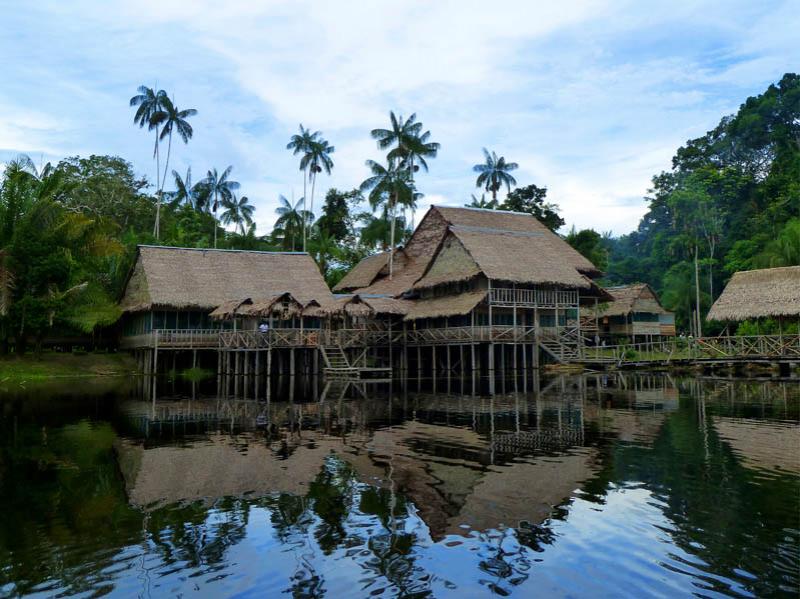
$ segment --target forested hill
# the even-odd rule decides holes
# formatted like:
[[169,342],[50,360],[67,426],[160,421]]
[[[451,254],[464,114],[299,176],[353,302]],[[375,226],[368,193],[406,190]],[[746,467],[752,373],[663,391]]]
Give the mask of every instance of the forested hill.
[[[735,115],[724,117],[716,127],[703,136],[689,141],[675,153],[671,170],[655,176],[647,201],[649,206],[636,231],[610,241],[607,283],[646,282],[659,291],[666,306],[677,311],[679,327],[688,328],[695,302],[695,256],[700,281],[701,315],[705,313],[732,274],[739,270],[800,264],[800,75],[787,73],[777,84],[772,85],[761,95],[747,99]],[[709,332],[714,325],[705,324],[704,331]]]

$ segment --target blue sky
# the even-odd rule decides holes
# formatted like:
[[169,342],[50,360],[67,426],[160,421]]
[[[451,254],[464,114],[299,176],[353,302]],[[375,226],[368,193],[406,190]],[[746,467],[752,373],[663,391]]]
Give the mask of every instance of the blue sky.
[[471,166],[480,160],[483,145],[520,164],[517,183],[547,186],[549,199],[559,205],[568,224],[621,234],[634,228],[647,207],[643,199],[652,175],[669,167],[674,150],[687,139],[704,134],[750,95],[758,94],[788,71],[800,69],[800,4],[796,1],[690,2],[595,1],[548,3],[508,1],[498,5],[467,1],[281,2],[140,0],[136,2],[29,1],[4,3],[0,47],[0,162],[25,151],[37,162],[78,154],[117,154],[133,162],[138,172],[154,179],[151,135],[133,126],[128,100],[141,83],[166,89],[180,106],[197,108],[194,140],[174,148],[173,165],[181,173],[191,164],[196,179],[211,167],[234,166],[234,177],[257,208],[256,219],[262,234],[272,226],[278,194],[302,196],[302,176],[285,144],[300,123],[321,131],[336,148],[333,176],[320,176],[317,198],[329,187],[354,188],[367,176],[364,160],[382,158],[368,130],[387,124],[389,111],[417,114],[443,149],[417,184],[426,195],[421,208],[433,203],[463,205],[476,190]]

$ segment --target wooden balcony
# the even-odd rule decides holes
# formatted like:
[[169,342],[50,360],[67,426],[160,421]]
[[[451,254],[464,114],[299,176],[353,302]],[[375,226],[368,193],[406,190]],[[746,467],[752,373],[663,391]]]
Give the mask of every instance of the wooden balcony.
[[487,342],[502,343],[533,343],[535,339],[535,328],[526,326],[479,326],[475,327],[457,327],[410,330],[406,332],[406,343],[411,346],[424,345],[455,345]]
[[577,290],[522,289],[504,288],[491,288],[489,292],[488,302],[493,306],[502,307],[522,307],[550,309],[561,308],[577,308],[579,301],[579,294]]
[[138,335],[121,337],[120,344],[121,349],[141,349],[157,347],[161,349],[210,349],[218,347],[220,330],[215,329],[182,330],[178,329],[157,329],[147,333]]

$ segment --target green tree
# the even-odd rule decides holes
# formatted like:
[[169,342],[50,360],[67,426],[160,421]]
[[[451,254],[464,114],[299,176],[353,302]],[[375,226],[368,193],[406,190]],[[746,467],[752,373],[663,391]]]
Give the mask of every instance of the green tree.
[[[377,141],[379,149],[390,149],[387,155],[387,160],[409,170],[410,185],[415,188],[415,175],[421,168],[428,172],[428,166],[427,159],[436,158],[441,144],[431,141],[431,131],[422,131],[424,125],[417,120],[416,112],[407,119],[403,119],[402,115],[398,117],[390,110],[390,129],[372,129],[371,136]],[[416,206],[413,200],[407,207],[411,209],[413,223]]]
[[548,188],[532,185],[521,187],[509,192],[505,200],[498,208],[504,210],[527,213],[535,217],[552,231],[556,231],[566,223],[559,213],[558,205],[545,202]]
[[296,240],[302,237],[303,231],[307,222],[314,219],[307,211],[301,210],[304,203],[304,198],[300,198],[297,202],[293,204],[282,195],[279,195],[279,205],[275,212],[278,216],[273,232],[273,236],[281,240],[283,248],[292,251],[296,251]]
[[[306,162],[309,173],[309,178],[311,182],[311,197],[309,213],[313,214],[314,208],[314,202],[315,186],[318,174],[324,170],[329,176],[334,165],[330,155],[335,152],[335,148],[329,144],[327,140],[323,139],[320,134],[316,140],[312,141],[305,154],[301,162]],[[306,241],[304,230],[304,245],[303,250],[306,251],[305,241]]]
[[239,189],[240,184],[229,179],[233,167],[229,166],[220,174],[215,167],[208,171],[203,183],[204,192],[212,199],[211,205],[214,216],[214,248],[217,248],[217,212],[220,205],[224,202],[231,202],[235,191]]
[[574,225],[565,239],[570,245],[596,266],[599,270],[604,271],[608,265],[608,251],[606,247],[604,236],[592,229],[584,229],[577,232]]
[[187,119],[197,114],[196,109],[187,109],[181,110],[167,97],[163,97],[160,109],[153,113],[150,119],[150,126],[161,127],[159,141],[163,141],[165,137],[168,138],[168,147],[163,176],[157,192],[156,223],[155,235],[157,240],[160,235],[160,212],[163,190],[167,176],[171,151],[172,134],[175,130],[185,145],[193,137],[193,130]]
[[483,209],[498,209],[498,204],[496,200],[487,200],[484,192],[479,199],[475,194],[471,194],[471,202],[465,205],[467,207]]
[[249,199],[245,196],[237,197],[234,193],[230,200],[223,200],[224,211],[221,215],[221,222],[226,225],[234,224],[238,228],[242,235],[246,234],[245,224],[249,226],[253,225],[253,220],[254,206],[249,203]]
[[[301,124],[299,126],[299,133],[292,136],[287,146],[287,150],[292,150],[293,155],[301,155],[300,165],[300,169],[303,173],[303,211],[306,211],[305,198],[308,198],[307,189],[308,173],[310,165],[310,156],[312,145],[317,142],[321,135],[320,131],[312,132]],[[306,239],[306,233],[304,229],[303,234],[303,247],[305,251]]]
[[342,242],[352,234],[354,225],[353,224],[352,210],[356,208],[363,199],[360,192],[357,188],[346,193],[331,187],[327,192],[321,215],[316,224],[318,230],[331,237],[338,242]]
[[477,164],[473,166],[473,171],[479,174],[476,180],[476,187],[480,188],[482,187],[488,192],[492,193],[493,202],[497,203],[497,192],[505,185],[510,193],[512,185],[516,185],[516,179],[509,173],[518,168],[518,164],[513,162],[506,162],[505,157],[498,157],[495,152],[490,152],[485,148],[483,148],[485,162],[481,164]]
[[[154,115],[162,111],[169,95],[163,90],[155,90],[142,85],[137,89],[137,93],[129,101],[129,106],[137,108],[134,117],[134,123],[142,128],[146,125],[150,131],[155,130],[154,158],[156,162],[156,190],[161,190],[160,167],[160,156],[159,147],[161,122],[153,120]],[[156,218],[154,223],[153,234],[157,236],[159,225],[160,199],[157,198]]]
[[390,224],[390,242],[389,279],[393,277],[393,264],[395,241],[395,232],[397,216],[397,207],[403,205],[407,206],[413,204],[415,194],[411,183],[409,171],[395,161],[391,161],[385,166],[369,159],[366,163],[372,175],[359,186],[361,191],[368,194],[367,198],[373,210],[383,207]]

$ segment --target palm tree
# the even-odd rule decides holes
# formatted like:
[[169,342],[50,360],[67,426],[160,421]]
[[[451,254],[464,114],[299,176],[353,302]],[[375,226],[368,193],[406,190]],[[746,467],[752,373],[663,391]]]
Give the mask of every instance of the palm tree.
[[165,97],[162,102],[162,108],[151,115],[150,124],[155,127],[162,126],[159,138],[160,142],[166,137],[168,141],[168,150],[165,165],[165,170],[157,196],[156,225],[155,235],[157,240],[160,233],[160,214],[161,198],[168,170],[171,151],[172,132],[176,131],[186,145],[193,135],[193,129],[186,119],[197,114],[195,109],[180,110],[169,97]]
[[[294,155],[302,154],[300,165],[300,169],[303,173],[303,181],[304,185],[303,192],[303,202],[307,196],[307,191],[308,169],[310,161],[307,157],[313,144],[317,142],[321,135],[319,131],[313,132],[303,127],[302,122],[299,126],[300,133],[293,135],[287,145],[287,149],[292,150]],[[306,232],[304,228],[303,233],[303,249],[305,252],[306,242]],[[302,209],[305,210],[305,202]]]
[[[414,186],[414,175],[422,168],[428,173],[428,166],[426,158],[435,158],[440,148],[440,143],[430,141],[431,131],[422,132],[423,124],[417,120],[416,113],[412,114],[407,120],[403,120],[402,116],[398,117],[391,110],[390,115],[391,129],[375,129],[371,131],[371,136],[377,140],[380,149],[386,149],[394,146],[388,154],[387,159],[391,161],[399,161],[402,166],[409,169],[411,185]],[[412,204],[412,229],[414,218],[415,208]]]
[[505,157],[498,157],[495,152],[489,152],[485,147],[483,149],[485,160],[484,164],[477,164],[472,167],[474,172],[480,173],[476,181],[476,187],[484,187],[485,190],[492,193],[493,202],[497,205],[497,192],[504,184],[510,193],[511,185],[516,185],[516,181],[514,177],[508,173],[518,168],[518,163],[506,162]]
[[471,194],[471,202],[465,206],[469,207],[484,209],[497,209],[497,202],[494,200],[487,200],[484,192],[479,199],[475,194]]
[[172,200],[172,205],[176,206],[182,203],[193,208],[198,209],[197,202],[198,196],[199,184],[193,187],[192,184],[192,178],[191,167],[188,167],[185,179],[175,170],[172,171],[175,187],[175,191],[168,193]]
[[244,224],[251,225],[253,222],[252,216],[254,211],[254,206],[249,203],[249,199],[245,196],[238,198],[234,195],[230,200],[223,200],[222,204],[226,209],[221,215],[221,222],[226,225],[234,224],[238,226],[243,237],[246,233]]
[[415,198],[415,193],[410,178],[409,170],[403,167],[396,161],[389,161],[388,167],[369,159],[366,164],[373,174],[360,185],[361,192],[369,192],[368,199],[370,204],[373,209],[383,206],[387,217],[390,222],[390,245],[389,276],[390,280],[393,275],[393,259],[395,240],[396,209],[398,205],[408,206],[412,204]]
[[[156,135],[154,149],[154,157],[156,161],[156,189],[161,190],[159,145],[160,135],[160,123],[153,123],[152,120],[153,115],[162,110],[164,105],[164,101],[168,99],[167,93],[163,90],[154,91],[153,89],[142,85],[137,90],[138,93],[130,99],[129,104],[132,107],[138,107],[134,116],[134,123],[139,125],[142,129],[146,124],[149,130],[155,129]],[[158,216],[154,228],[154,234],[156,234],[158,229]]]
[[[320,137],[311,143],[306,153],[301,161],[301,165],[306,164],[310,172],[309,177],[311,181],[311,199],[309,212],[313,214],[315,186],[317,175],[324,170],[329,176],[334,165],[330,156],[335,150],[334,146],[331,146],[328,141]],[[304,235],[304,252],[306,239]]]
[[[304,198],[300,198],[294,205],[282,195],[279,195],[279,207],[274,211],[278,216],[275,226],[275,232],[282,236],[283,239],[284,249],[290,249],[295,252],[295,238],[300,235],[305,228],[305,224],[309,221],[309,212],[301,209],[301,207],[305,202]],[[287,241],[290,241],[290,246],[287,248]],[[313,220],[313,215],[310,219]]]
[[214,248],[217,248],[217,212],[221,202],[231,202],[234,192],[241,187],[239,183],[228,179],[232,170],[232,166],[228,166],[220,176],[216,168],[209,170],[206,177],[203,182],[203,187],[209,199],[213,198],[212,207],[212,211],[214,215]]

